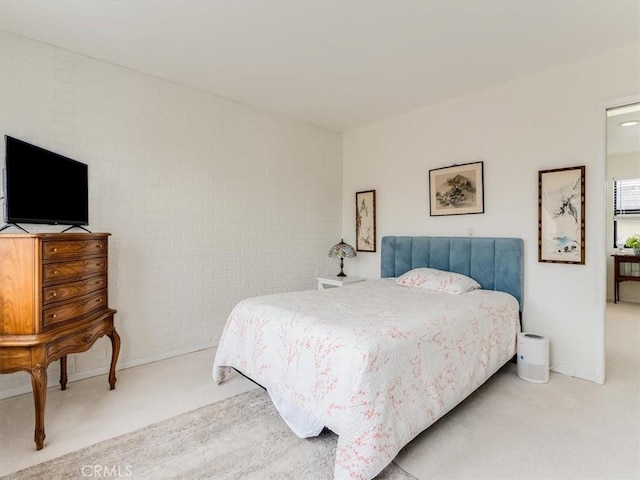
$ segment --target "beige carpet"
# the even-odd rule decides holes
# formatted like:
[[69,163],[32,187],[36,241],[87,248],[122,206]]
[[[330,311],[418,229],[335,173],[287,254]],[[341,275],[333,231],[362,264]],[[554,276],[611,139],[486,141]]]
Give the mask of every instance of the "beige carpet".
[[[4,477],[8,480],[36,479],[130,478],[155,480],[159,479],[282,480],[327,480],[332,478],[337,436],[327,430],[316,438],[300,439],[293,434],[281,419],[266,393],[261,388],[250,391],[97,444],[36,465]],[[376,478],[382,480],[416,480],[392,463]]]

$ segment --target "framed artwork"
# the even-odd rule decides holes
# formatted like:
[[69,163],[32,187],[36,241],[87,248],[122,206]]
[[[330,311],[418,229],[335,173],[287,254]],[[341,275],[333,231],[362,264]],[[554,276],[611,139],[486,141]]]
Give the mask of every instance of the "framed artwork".
[[429,170],[430,216],[484,213],[483,176],[483,161],[452,166]]
[[573,167],[539,171],[538,176],[539,195],[538,202],[538,262],[585,264],[585,166]]
[[376,213],[375,190],[356,192],[356,251],[376,252]]

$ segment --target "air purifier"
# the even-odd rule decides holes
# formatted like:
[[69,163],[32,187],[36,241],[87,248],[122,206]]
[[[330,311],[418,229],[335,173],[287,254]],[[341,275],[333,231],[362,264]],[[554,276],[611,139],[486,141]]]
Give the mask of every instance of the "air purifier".
[[517,375],[524,380],[535,383],[547,383],[549,379],[549,344],[548,339],[540,335],[529,333],[519,333],[517,339]]

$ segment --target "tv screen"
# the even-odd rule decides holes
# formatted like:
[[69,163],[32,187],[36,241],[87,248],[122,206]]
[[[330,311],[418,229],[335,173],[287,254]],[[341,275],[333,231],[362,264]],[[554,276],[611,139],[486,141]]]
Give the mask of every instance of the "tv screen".
[[88,225],[88,168],[85,164],[9,136],[5,136],[6,151],[5,164],[5,222],[10,224],[25,223],[73,225]]

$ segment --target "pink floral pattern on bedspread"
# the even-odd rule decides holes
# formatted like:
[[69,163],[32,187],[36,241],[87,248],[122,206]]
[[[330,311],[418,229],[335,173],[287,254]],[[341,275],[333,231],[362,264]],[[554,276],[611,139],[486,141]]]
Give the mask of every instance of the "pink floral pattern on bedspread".
[[269,390],[271,394],[283,398],[313,415],[339,436],[336,454],[334,479],[370,480],[388,465],[405,445],[470,394],[514,355],[519,322],[517,300],[508,293],[476,290],[460,295],[399,286],[390,278],[321,291],[307,291],[250,298],[239,302],[229,317],[217,350],[213,371],[214,380],[220,384],[236,368]]

